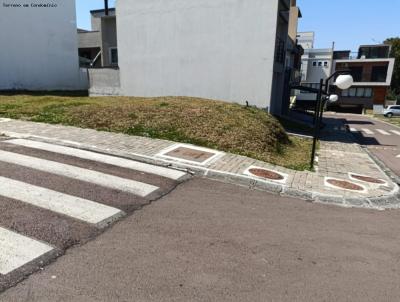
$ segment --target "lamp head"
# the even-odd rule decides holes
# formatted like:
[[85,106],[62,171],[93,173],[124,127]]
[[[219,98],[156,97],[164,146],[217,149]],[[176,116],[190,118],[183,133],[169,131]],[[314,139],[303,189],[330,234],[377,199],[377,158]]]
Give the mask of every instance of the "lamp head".
[[328,101],[330,102],[328,103],[333,103],[337,102],[339,98],[338,95],[334,94],[330,95]]
[[348,75],[339,75],[336,80],[336,83],[335,83],[337,87],[343,90],[349,89],[354,83],[353,77],[352,76],[347,74]]

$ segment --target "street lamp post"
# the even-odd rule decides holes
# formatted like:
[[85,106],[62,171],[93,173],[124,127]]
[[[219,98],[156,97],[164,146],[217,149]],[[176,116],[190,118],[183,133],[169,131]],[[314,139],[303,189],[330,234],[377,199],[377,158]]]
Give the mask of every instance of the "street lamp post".
[[314,120],[314,127],[313,142],[312,149],[310,166],[313,170],[315,161],[316,148],[319,137],[321,125],[322,122],[324,109],[327,103],[328,102],[332,103],[338,101],[338,95],[329,95],[329,83],[334,77],[338,76],[335,83],[337,87],[343,90],[348,89],[353,85],[353,78],[350,74],[350,70],[341,70],[335,72],[324,81],[323,79],[320,80],[320,84],[318,89],[313,88],[299,85],[291,85],[291,88],[297,90],[306,91],[310,93],[314,93],[317,95],[316,102]]
[[339,99],[337,95],[329,95],[329,83],[334,77],[338,76],[335,83],[337,87],[343,90],[348,89],[353,85],[353,77],[350,75],[348,70],[344,70],[340,71],[337,71],[334,73],[324,81],[322,78],[320,81],[320,85],[317,94],[316,104],[315,119],[315,126],[314,130],[312,150],[310,166],[312,170],[314,168],[315,160],[316,148],[320,133],[321,124],[323,119],[324,108],[328,102],[335,102]]

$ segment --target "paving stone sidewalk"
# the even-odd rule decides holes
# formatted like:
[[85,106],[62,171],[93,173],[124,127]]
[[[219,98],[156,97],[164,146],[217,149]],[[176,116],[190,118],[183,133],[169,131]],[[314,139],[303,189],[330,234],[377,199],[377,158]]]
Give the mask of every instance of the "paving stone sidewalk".
[[[400,208],[398,196],[399,188],[383,171],[363,149],[346,136],[346,130],[335,124],[334,134],[325,133],[331,141],[322,141],[318,156],[318,166],[316,172],[304,171],[296,171],[273,165],[246,157],[208,149],[163,140],[146,138],[72,127],[6,119],[0,119],[0,134],[11,137],[22,137],[105,153],[109,153],[145,162],[181,169],[210,178],[226,181],[272,192],[279,194],[292,196],[312,201],[330,203],[351,207],[362,207],[378,209],[393,208]],[[341,142],[334,141],[334,135],[339,135],[338,140]],[[336,187],[343,186],[348,189]]]

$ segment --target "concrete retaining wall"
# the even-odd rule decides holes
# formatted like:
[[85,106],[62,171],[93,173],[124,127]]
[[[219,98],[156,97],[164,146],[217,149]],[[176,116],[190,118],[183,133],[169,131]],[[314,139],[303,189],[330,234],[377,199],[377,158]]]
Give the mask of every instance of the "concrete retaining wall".
[[88,69],[89,83],[90,88],[89,89],[89,95],[92,96],[120,95],[120,72],[118,69],[108,68],[102,68],[100,69]]

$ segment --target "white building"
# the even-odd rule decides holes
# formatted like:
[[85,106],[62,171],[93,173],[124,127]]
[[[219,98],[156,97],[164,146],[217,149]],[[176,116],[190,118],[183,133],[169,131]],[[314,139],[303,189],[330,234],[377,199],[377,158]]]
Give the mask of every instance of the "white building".
[[[314,40],[315,36],[313,32],[303,32],[297,34],[298,42],[304,49],[304,53],[302,57],[301,72],[301,85],[313,88],[319,88],[320,80],[328,78],[332,73],[334,66],[333,62],[334,50],[333,48],[319,49],[314,49]],[[296,91],[296,100],[300,102],[303,101],[315,101],[317,95],[311,93]]]
[[3,1],[0,7],[0,41],[2,41],[0,49],[0,90],[75,90],[87,88],[85,78],[80,72],[77,51],[78,47],[76,29],[76,21],[75,0],[57,0],[47,1],[33,0],[27,1],[23,0]]
[[[144,0],[118,0],[117,5],[117,19],[120,89],[110,89],[123,95],[152,97],[169,95],[178,96],[190,96],[217,99],[243,104],[247,102],[277,114],[281,114],[285,76],[285,59],[290,8],[296,5],[295,0],[176,0],[172,1]],[[100,79],[108,79],[112,82],[109,71],[104,71]]]

